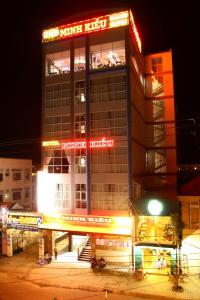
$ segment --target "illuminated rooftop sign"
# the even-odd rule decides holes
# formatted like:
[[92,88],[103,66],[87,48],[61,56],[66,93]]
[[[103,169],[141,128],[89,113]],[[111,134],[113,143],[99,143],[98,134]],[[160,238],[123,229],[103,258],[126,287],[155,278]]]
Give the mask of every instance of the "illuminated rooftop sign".
[[47,42],[60,39],[78,35],[82,34],[86,34],[92,32],[99,31],[116,27],[125,26],[129,24],[129,12],[127,11],[123,11],[121,12],[109,15],[102,16],[97,18],[90,19],[83,21],[78,22],[57,27],[51,28],[43,31],[42,34],[42,38],[43,42]]
[[128,25],[130,23],[133,35],[138,47],[141,53],[141,42],[135,23],[131,10],[124,11],[112,14],[99,17],[69,24],[56,27],[45,30],[43,30],[42,35],[42,40],[44,43],[65,38],[69,38],[73,36],[79,36],[77,35],[87,34],[92,32],[104,30]]
[[85,140],[72,141],[68,140],[64,140],[60,142],[56,140],[54,141],[43,141],[42,146],[45,147],[49,147],[60,146],[62,150],[80,149],[103,148],[110,148],[114,146],[114,140],[112,139],[106,139],[104,136],[103,138],[94,140],[87,141]]

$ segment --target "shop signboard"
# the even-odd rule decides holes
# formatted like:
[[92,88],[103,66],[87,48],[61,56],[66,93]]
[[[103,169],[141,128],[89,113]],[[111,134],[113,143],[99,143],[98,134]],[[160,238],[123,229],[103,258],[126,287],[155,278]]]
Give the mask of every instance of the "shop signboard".
[[34,228],[38,228],[38,226],[42,224],[42,216],[38,215],[20,214],[13,214],[9,213],[7,219],[7,223],[8,227],[13,228],[18,228],[26,230],[29,229]]
[[64,230],[78,232],[84,232],[98,234],[98,233],[107,235],[115,235],[130,236],[132,228],[131,217],[119,217],[107,216],[85,215],[69,215],[61,214],[56,216],[54,215],[45,215],[42,223],[38,228],[45,229],[50,229],[59,231],[60,230]]

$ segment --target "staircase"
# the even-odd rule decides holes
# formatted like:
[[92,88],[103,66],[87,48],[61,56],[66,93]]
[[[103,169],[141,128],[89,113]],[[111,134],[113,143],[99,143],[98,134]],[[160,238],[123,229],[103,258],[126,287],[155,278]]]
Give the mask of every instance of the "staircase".
[[85,245],[82,249],[79,255],[78,254],[78,259],[79,261],[83,261],[90,262],[91,258],[91,239],[88,239]]

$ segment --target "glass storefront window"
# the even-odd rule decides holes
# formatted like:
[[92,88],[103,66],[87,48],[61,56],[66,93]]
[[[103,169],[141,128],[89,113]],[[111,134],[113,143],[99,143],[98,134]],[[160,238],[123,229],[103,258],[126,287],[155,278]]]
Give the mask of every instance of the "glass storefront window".
[[75,72],[80,71],[86,70],[85,69],[85,48],[77,48],[76,50],[75,48],[74,64],[74,70]]
[[90,48],[90,68],[92,69],[96,69],[108,67],[113,67],[123,65],[126,63],[125,58],[125,43],[123,39],[122,41],[112,42],[113,43],[108,43],[92,46]]
[[70,69],[70,51],[64,51],[55,53],[47,54],[46,57],[46,76],[58,75],[64,73],[69,73]]

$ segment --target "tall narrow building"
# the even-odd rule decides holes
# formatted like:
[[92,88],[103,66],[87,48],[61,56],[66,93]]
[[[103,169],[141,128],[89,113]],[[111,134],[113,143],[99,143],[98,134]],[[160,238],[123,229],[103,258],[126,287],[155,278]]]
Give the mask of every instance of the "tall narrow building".
[[42,144],[42,161],[43,169],[38,176],[38,210],[47,217],[42,227],[53,240],[52,249],[56,243],[56,231],[62,231],[61,235],[66,235],[68,251],[80,250],[80,242],[92,240],[92,251],[104,255],[111,253],[116,248],[124,254],[123,261],[129,262],[132,256],[132,241],[135,230],[132,218],[135,214],[141,214],[145,208],[146,199],[159,198],[167,204],[176,199],[176,147],[172,56],[170,51],[143,56],[141,42],[131,10],[122,11],[96,11],[92,13],[73,16],[46,29],[42,32],[43,51]]

